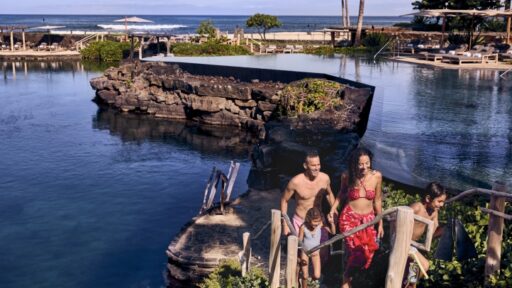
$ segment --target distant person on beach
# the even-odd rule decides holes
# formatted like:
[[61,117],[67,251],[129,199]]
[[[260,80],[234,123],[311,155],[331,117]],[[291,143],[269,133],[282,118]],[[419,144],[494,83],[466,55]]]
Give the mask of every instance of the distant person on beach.
[[[446,189],[442,185],[437,182],[432,182],[427,185],[421,202],[417,202],[410,205],[413,209],[415,214],[421,216],[434,222],[434,232],[439,227],[438,220],[438,211],[443,207],[447,197]],[[418,279],[419,268],[413,259],[409,259],[405,273],[406,277],[405,282],[405,286],[410,288],[415,287]],[[415,220],[414,224],[412,240],[417,241],[421,238],[424,233],[427,225]],[[427,271],[429,267],[429,262],[416,248],[412,247],[410,253],[416,255],[420,265]]]
[[[303,165],[305,171],[293,177],[289,182],[281,198],[280,204],[282,213],[287,215],[289,200],[294,196],[296,206],[292,222],[295,232],[298,232],[304,221],[307,211],[314,206],[320,208],[323,198],[326,197],[331,206],[334,202],[334,195],[331,189],[331,183],[328,175],[320,171],[321,166],[318,152],[314,151],[309,151],[306,156]],[[283,223],[283,234],[286,235],[290,234],[290,230],[285,221]]]
[[[307,211],[304,224],[299,227],[298,238],[302,241],[304,249],[309,250],[317,246],[322,242],[321,239],[327,239],[329,234],[336,234],[336,229],[332,215],[327,216],[329,225],[327,227],[323,226],[323,216],[321,212],[316,206]],[[309,264],[311,259],[313,270],[313,280],[319,280],[321,275],[321,268],[320,251],[316,250],[309,258],[302,250],[300,256],[300,265],[302,273],[302,288],[307,288],[307,281],[309,277]]]
[[[371,166],[373,154],[365,148],[358,148],[351,153],[348,160],[348,171],[342,174],[340,189],[335,202],[331,210],[331,215],[336,215],[338,204],[342,203],[341,212],[339,216],[339,228],[341,234],[363,224],[370,222],[375,218],[375,213],[382,214],[382,194],[381,190],[382,180],[382,176],[380,172],[372,169]],[[368,269],[372,261],[373,255],[378,248],[377,237],[382,238],[384,234],[382,219],[379,223],[377,231],[372,225],[352,235],[345,238],[345,250],[347,254],[347,262],[345,268],[342,286],[344,288],[351,287],[351,283],[354,272],[364,269]]]

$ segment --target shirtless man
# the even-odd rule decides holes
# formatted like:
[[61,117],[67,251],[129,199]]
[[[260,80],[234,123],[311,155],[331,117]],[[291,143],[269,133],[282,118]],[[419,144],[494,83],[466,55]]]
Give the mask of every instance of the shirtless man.
[[[333,193],[330,186],[330,179],[328,175],[320,171],[320,159],[318,154],[315,150],[307,153],[303,166],[305,170],[303,173],[297,175],[290,180],[281,198],[281,212],[286,215],[288,211],[288,203],[292,196],[295,196],[296,206],[295,212],[292,219],[292,223],[297,233],[300,227],[303,223],[307,212],[310,208],[315,207],[320,208],[324,196],[327,197],[328,203],[332,206],[335,200]],[[288,235],[290,230],[284,221],[283,223],[283,231],[284,235]]]
[[[438,215],[439,209],[443,207],[447,197],[446,189],[440,184],[436,182],[433,182],[427,185],[422,201],[411,204],[410,207],[413,208],[415,214],[421,216],[434,222],[434,232],[438,227]],[[417,221],[414,222],[413,233],[412,240],[417,241],[421,238],[424,233],[427,225]],[[411,253],[415,253],[419,260],[422,267],[427,271],[429,267],[429,261],[420,253],[414,249]],[[416,287],[415,283],[411,283],[406,287]]]

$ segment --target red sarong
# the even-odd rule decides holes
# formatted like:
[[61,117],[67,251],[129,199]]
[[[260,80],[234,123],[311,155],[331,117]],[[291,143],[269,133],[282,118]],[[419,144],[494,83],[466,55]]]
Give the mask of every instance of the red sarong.
[[[378,247],[376,240],[377,234],[373,226],[371,226],[345,238],[345,245],[348,256],[346,269],[345,271],[349,274],[355,269],[368,269],[371,263],[374,254]],[[348,231],[362,224],[372,221],[375,217],[374,212],[362,215],[353,211],[350,205],[346,205],[339,217],[339,224],[340,232],[343,233]]]

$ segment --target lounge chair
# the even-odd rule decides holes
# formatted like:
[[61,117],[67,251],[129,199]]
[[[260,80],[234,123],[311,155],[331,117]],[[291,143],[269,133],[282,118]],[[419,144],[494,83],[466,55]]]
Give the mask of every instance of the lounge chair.
[[53,43],[49,46],[49,50],[52,51],[57,51],[59,48],[59,44],[57,43]]
[[302,45],[295,45],[294,48],[294,52],[297,53],[301,53],[305,50],[304,49]]
[[499,56],[500,60],[505,62],[512,61],[512,47],[509,48],[505,50],[501,53],[499,53]]
[[7,44],[1,43],[0,48],[0,50],[8,50],[9,48],[5,45]]
[[20,50],[21,49],[21,45],[23,45],[19,42],[16,42],[13,47],[15,51],[16,50]]
[[476,47],[470,51],[474,52],[466,52],[462,55],[451,55],[443,57],[443,62],[456,63],[460,65],[464,63],[480,63],[478,64],[488,63],[492,62],[497,63],[498,59],[498,54],[494,52],[494,47],[486,47],[480,46],[482,47]]
[[284,49],[283,48],[283,53],[292,53],[294,52],[294,48],[293,45],[286,45]]
[[43,42],[37,47],[38,52],[39,51],[45,51],[49,48],[48,47],[47,43]]
[[467,45],[451,45],[444,49],[439,49],[438,51],[434,52],[420,52],[419,54],[419,58],[422,59],[435,62],[442,61],[443,57],[443,56],[450,55],[459,55],[466,51]]
[[265,53],[275,53],[277,48],[276,45],[268,45],[265,49]]

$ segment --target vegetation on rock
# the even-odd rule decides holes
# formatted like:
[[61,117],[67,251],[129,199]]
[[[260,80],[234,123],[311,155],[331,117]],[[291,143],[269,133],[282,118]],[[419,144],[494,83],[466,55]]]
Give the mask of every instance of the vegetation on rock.
[[265,288],[270,287],[267,278],[262,270],[258,268],[252,268],[246,276],[242,277],[240,264],[235,259],[227,259],[222,262],[220,266],[216,268],[213,272],[198,285],[201,288]]
[[337,82],[321,79],[316,79],[309,78],[298,81],[295,81],[289,84],[282,90],[281,103],[279,107],[279,114],[283,116],[294,117],[303,114],[308,114],[316,111],[320,111],[340,105],[342,101],[340,96],[343,85]]

